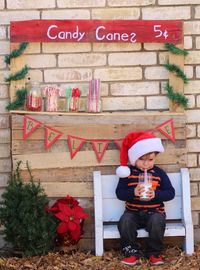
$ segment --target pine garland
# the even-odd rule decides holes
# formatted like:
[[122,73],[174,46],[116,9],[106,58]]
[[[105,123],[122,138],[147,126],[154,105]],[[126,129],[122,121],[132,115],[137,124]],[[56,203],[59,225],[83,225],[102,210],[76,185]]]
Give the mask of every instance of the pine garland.
[[187,77],[180,67],[174,64],[167,63],[165,64],[164,65],[168,71],[169,70],[171,72],[177,73],[176,74],[176,76],[181,78],[184,82],[186,84],[188,83],[188,79]]
[[23,106],[24,106],[25,100],[26,100],[27,90],[26,88],[21,88],[23,89],[17,90],[16,95],[16,100],[13,102],[9,102],[9,103],[6,107],[7,110],[14,110],[19,108]]
[[8,55],[6,55],[4,61],[5,59],[5,63],[10,64],[10,60],[13,58],[15,58],[21,55],[22,55],[22,54],[27,47],[29,43],[28,42],[24,42],[20,44],[19,48],[14,50]]
[[29,69],[27,65],[25,65],[22,69],[14,74],[9,75],[9,77],[5,79],[6,82],[15,81],[23,79],[27,74],[29,70]]
[[170,43],[165,43],[165,48],[167,49],[172,53],[178,55],[182,55],[186,56],[188,55],[188,51],[184,49],[177,48],[174,44]]
[[167,83],[164,89],[167,91],[167,95],[169,99],[176,103],[177,103],[183,107],[186,108],[188,107],[188,98],[185,97],[182,93],[178,92],[174,92],[174,91],[173,87],[168,84],[170,83]]

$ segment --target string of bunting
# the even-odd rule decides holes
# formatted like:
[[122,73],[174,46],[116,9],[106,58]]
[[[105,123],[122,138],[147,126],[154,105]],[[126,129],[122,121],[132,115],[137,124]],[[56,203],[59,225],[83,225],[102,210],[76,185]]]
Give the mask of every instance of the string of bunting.
[[[123,139],[124,138],[110,139],[90,139],[74,136],[68,134],[67,139],[71,160],[74,158],[78,151],[80,151],[85,142],[90,142],[97,158],[98,162],[101,162],[109,143],[114,142],[120,151]],[[45,130],[44,141],[44,146],[46,150],[48,149],[64,134],[58,130],[43,124],[43,123],[30,117],[25,115],[24,118],[24,122],[23,139],[25,140],[39,128],[43,126]],[[160,124],[150,131],[152,133],[157,130],[174,143],[175,141],[175,134],[174,129],[173,120],[172,118]]]

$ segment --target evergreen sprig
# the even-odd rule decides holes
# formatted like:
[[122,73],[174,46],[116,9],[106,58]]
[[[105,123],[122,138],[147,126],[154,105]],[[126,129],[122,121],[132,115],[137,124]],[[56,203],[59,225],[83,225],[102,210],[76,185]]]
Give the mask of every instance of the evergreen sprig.
[[178,55],[182,55],[186,56],[188,55],[188,51],[184,49],[177,48],[174,44],[170,43],[165,43],[165,48],[167,49],[172,53]]
[[180,105],[184,108],[187,108],[188,106],[188,98],[185,97],[182,93],[178,92],[174,92],[174,91],[173,87],[168,84],[170,83],[167,83],[164,88],[167,92],[167,97],[172,101],[179,104]]
[[45,210],[49,201],[44,191],[39,182],[33,181],[33,177],[30,168],[28,168],[29,177],[29,181],[25,182],[21,174],[20,166],[21,162],[17,162],[17,167],[8,183],[2,196],[2,199],[0,203],[0,223],[4,226],[3,231],[7,242],[11,243],[15,251],[20,251],[25,256],[29,256],[42,255],[46,254],[53,249],[56,232],[57,223],[52,214]]
[[174,64],[170,64],[169,62],[164,64],[165,68],[171,72],[174,72],[175,73],[177,77],[181,78],[184,82],[186,84],[188,83],[188,79],[184,72],[183,71],[180,67]]
[[27,74],[29,70],[29,68],[26,64],[20,71],[18,71],[14,74],[9,75],[9,77],[5,78],[6,83],[7,82],[20,80],[24,78],[25,78],[25,77]]
[[25,88],[21,88],[23,89],[17,90],[16,95],[16,100],[12,102],[9,102],[9,103],[6,107],[7,110],[14,110],[19,108],[23,106],[24,106],[26,98],[27,93],[27,89]]
[[5,60],[4,58],[5,63],[10,64],[10,60],[13,58],[15,58],[21,55],[22,55],[22,54],[27,47],[29,43],[28,42],[24,42],[20,44],[18,49],[13,50],[10,54],[5,56]]

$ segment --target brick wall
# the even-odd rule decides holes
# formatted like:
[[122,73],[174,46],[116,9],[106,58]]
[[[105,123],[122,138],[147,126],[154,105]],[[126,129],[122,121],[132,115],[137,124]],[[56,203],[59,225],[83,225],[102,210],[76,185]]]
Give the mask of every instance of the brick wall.
[[[190,53],[185,60],[185,71],[191,82],[185,88],[185,94],[189,99],[189,107],[186,112],[187,122],[188,166],[190,168],[193,217],[195,228],[195,242],[200,241],[200,186],[200,99],[200,20],[200,0],[80,0],[36,0],[32,1],[0,0],[0,130],[0,193],[7,183],[11,169],[10,152],[10,132],[9,119],[5,109],[9,97],[8,86],[3,80],[9,73],[9,68],[4,62],[4,56],[9,53],[9,26],[10,20],[46,19],[146,19],[179,19],[184,21],[184,46]],[[34,80],[40,81],[42,84],[57,83],[63,86],[78,86],[82,91],[82,110],[84,110],[84,98],[87,94],[88,82],[92,77],[101,78],[102,86],[103,107],[104,111],[145,110],[163,111],[168,110],[169,104],[163,89],[164,82],[168,79],[168,73],[162,66],[168,55],[162,44],[96,44],[84,43],[75,45],[68,43],[64,44],[52,43],[41,44],[33,42],[26,51],[26,62],[31,68],[29,76]]]

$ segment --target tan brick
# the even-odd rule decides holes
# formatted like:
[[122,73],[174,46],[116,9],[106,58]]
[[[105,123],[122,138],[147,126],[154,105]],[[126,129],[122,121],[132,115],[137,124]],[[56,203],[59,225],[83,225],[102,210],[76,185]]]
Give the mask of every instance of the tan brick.
[[6,107],[8,104],[8,100],[7,99],[3,100],[5,99],[1,100],[0,101],[0,114],[7,112]]
[[188,84],[185,85],[184,89],[184,93],[187,94],[196,94],[200,93],[200,80],[190,80]]
[[196,51],[190,51],[190,52],[185,58],[185,64],[199,64],[200,60],[200,54]]
[[132,53],[114,53],[109,54],[108,58],[108,62],[110,66],[124,66],[143,65],[153,65],[157,63],[157,57],[155,52],[136,52]]
[[[193,210],[192,214],[192,218],[193,224],[194,226],[199,225],[199,213],[198,212],[194,212]],[[196,240],[196,237],[195,238]]]
[[156,110],[164,109],[168,109],[169,107],[169,101],[167,97],[165,96],[158,96],[154,97],[147,97],[147,109],[152,110],[158,109]]
[[163,67],[148,67],[146,68],[145,69],[145,78],[148,79],[152,80],[153,79],[168,79],[168,71]]
[[144,43],[144,49],[150,51],[155,51],[166,50],[163,43]]
[[195,108],[195,97],[191,95],[186,95],[186,98],[188,98],[188,108],[191,109],[191,108]]
[[103,52],[106,51],[104,52],[110,51],[108,52],[116,51],[120,52],[125,51],[139,51],[141,48],[141,43],[94,43],[93,46],[93,50],[95,53],[95,51],[99,52],[99,51]]
[[0,9],[2,9],[2,11],[5,7],[5,1],[4,0],[0,0]]
[[138,80],[142,79],[142,69],[138,67],[134,67],[136,68],[112,68],[96,69],[94,73],[94,77],[97,78],[101,78],[102,81],[113,81],[128,80],[126,81],[133,80]]
[[83,10],[70,9],[66,10],[57,10],[43,11],[42,14],[42,19],[75,19],[90,19],[90,14],[89,10]]
[[10,9],[36,9],[40,8],[44,9],[49,8],[55,8],[55,0],[47,0],[49,1],[41,0],[28,1],[26,0],[17,0],[15,1],[11,0],[7,0],[7,8]]
[[7,78],[9,75],[10,74],[9,71],[5,70],[3,70],[1,71],[0,69],[0,82],[4,82],[5,78]]
[[[195,18],[198,19],[200,18],[200,6],[196,6],[195,9]],[[198,3],[199,5],[200,3],[200,2]]]
[[197,107],[200,108],[200,95],[198,95],[197,98]]
[[163,65],[164,64],[169,60],[169,52],[162,52],[160,53],[159,54],[159,64]]
[[57,0],[57,4],[59,8],[64,8],[81,7],[104,7],[106,4],[106,0],[77,0],[79,1],[75,0]]
[[196,125],[195,124],[191,125],[188,125],[187,123],[186,128],[186,137],[189,138],[196,137],[197,132],[196,131]]
[[200,137],[200,125],[198,123],[197,128],[197,136]]
[[54,55],[49,55],[45,54],[41,55],[42,54],[38,55],[26,55],[25,60],[28,66],[32,68],[41,68],[56,67],[56,56]]
[[79,67],[88,66],[101,66],[106,65],[107,58],[105,54],[91,53],[86,53],[82,54],[63,54],[58,56],[58,66],[61,67]]
[[[185,75],[186,75],[188,79],[190,79],[194,77],[194,73],[193,66],[186,66],[185,64],[184,69]],[[190,81],[189,82],[190,84]]]
[[192,43],[192,37],[190,36],[184,36],[184,49],[185,49],[187,50],[192,49],[193,44]]
[[121,7],[126,6],[146,6],[155,4],[155,0],[108,0],[108,6],[123,6]]
[[196,49],[200,49],[200,37],[196,37],[195,43],[196,45]]
[[0,49],[1,47],[0,51],[0,55],[3,55],[11,53],[10,52],[10,45],[9,41],[0,41]]
[[111,84],[110,89],[111,95],[116,96],[135,96],[140,95],[138,96],[145,95],[154,95],[159,94],[159,83],[157,82],[131,82],[127,83],[117,83]]
[[0,174],[0,187],[6,187],[8,182],[10,178],[9,174]]
[[196,167],[197,165],[197,154],[188,154],[187,157],[187,167],[191,168],[192,167]]
[[0,129],[4,129],[9,128],[10,124],[9,126],[9,116],[4,114],[5,115],[0,115]]
[[200,210],[200,202],[199,197],[200,196],[191,198],[191,205],[192,211],[195,211]]
[[200,29],[200,21],[187,21],[189,22],[184,22],[184,35],[199,35]]
[[134,20],[135,19],[139,19],[140,15],[140,9],[138,8],[110,8],[112,9],[107,8],[105,9],[96,9],[92,10],[92,19],[102,19],[106,20],[113,19],[117,20],[118,19],[123,19],[121,20],[128,19],[126,20],[130,19]]
[[139,110],[144,109],[144,98],[142,97],[136,97],[132,98],[128,97],[124,97],[116,98],[118,97],[113,97],[111,98],[103,98],[103,111],[112,111],[129,110]]
[[0,144],[0,158],[6,158],[10,157],[10,145],[8,144]]
[[6,68],[6,64],[4,60],[5,57],[4,56],[0,56],[0,69],[5,69]]
[[33,54],[40,53],[41,51],[40,47],[40,43],[38,42],[32,42],[30,43],[29,43],[27,47],[23,53],[26,54]]
[[60,82],[70,82],[83,81],[87,81],[91,79],[92,79],[92,73],[90,69],[50,69],[46,69],[44,72],[44,78],[45,82],[51,82],[49,83]]
[[[61,84],[61,87],[65,89],[69,87],[74,88],[78,87],[80,89],[81,93],[81,97],[86,97],[88,95],[89,89],[89,85],[88,81],[87,83],[81,83],[75,82],[77,83],[71,83]],[[100,86],[100,95],[103,96],[108,96],[108,84],[104,83],[101,83]]]
[[198,0],[158,0],[158,4],[161,5],[189,5],[196,4],[200,4],[200,1]]
[[186,115],[187,123],[193,123],[197,122],[198,124],[199,120],[200,110],[196,109],[197,110],[188,110],[186,111]]
[[198,184],[196,183],[191,183],[190,186],[190,190],[191,196],[197,196],[198,194]]
[[188,152],[199,152],[200,146],[200,139],[188,139],[187,142]]
[[6,39],[6,27],[2,26],[0,26],[0,40]]
[[200,66],[196,66],[196,77],[199,78],[200,78]]
[[0,159],[0,172],[4,173],[8,172],[8,174],[11,170],[11,159],[9,158],[10,159],[6,158],[8,159]]
[[190,180],[193,181],[199,181],[200,177],[200,169],[198,168],[190,168],[189,173],[190,171]]
[[78,52],[87,52],[91,51],[91,44],[89,43],[66,43],[62,42],[60,43],[53,42],[49,43],[43,43],[42,46],[42,51],[45,53],[64,53],[71,52],[69,53]]
[[171,7],[160,7],[146,8],[142,8],[142,19],[161,20],[171,20],[186,19],[190,19],[191,15],[190,7],[181,7],[181,13],[180,11],[180,7],[176,7],[175,6]]
[[0,98],[1,98],[3,99],[8,98],[8,94],[9,88],[8,90],[8,85],[0,85]]
[[27,20],[40,19],[40,12],[38,11],[33,11],[29,10],[31,11],[6,11],[0,12],[0,16],[1,20],[0,21],[0,25],[10,24],[10,21],[16,21]]
[[10,129],[1,129],[0,132],[0,142],[3,143],[10,143]]
[[29,78],[33,81],[42,82],[43,80],[43,75],[42,71],[38,70],[30,70],[28,74],[27,78]]

